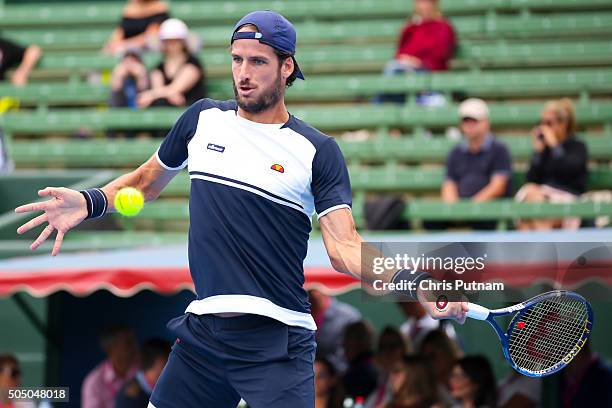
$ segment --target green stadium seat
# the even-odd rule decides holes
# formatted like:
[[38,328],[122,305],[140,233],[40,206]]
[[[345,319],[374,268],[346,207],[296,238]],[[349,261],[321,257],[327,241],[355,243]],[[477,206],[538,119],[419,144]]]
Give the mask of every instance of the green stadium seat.
[[[161,140],[109,140],[97,138],[92,140],[16,140],[11,145],[10,155],[19,168],[59,166],[73,168],[109,168],[138,166],[149,158],[159,146]],[[355,142],[338,141],[348,164],[367,162],[382,162],[394,164],[398,162],[415,163],[440,163],[445,161],[447,154],[456,142],[442,137],[424,139],[419,137],[393,138],[386,137],[369,141]],[[612,159],[612,134],[582,136],[581,138],[587,143],[590,160],[608,161]],[[531,138],[527,135],[502,136],[500,139],[506,143],[514,160],[527,160],[532,152]]]
[[[562,70],[523,70],[517,71],[501,70],[476,72],[470,71],[451,71],[439,73],[399,76],[389,78],[378,74],[371,74],[314,76],[306,81],[298,81],[287,91],[286,99],[293,102],[342,101],[354,101],[365,98],[370,98],[382,92],[413,94],[421,91],[460,92],[465,95],[476,95],[482,97],[489,95],[494,97],[507,96],[558,96],[604,94],[612,93],[612,69],[593,68]],[[19,99],[21,106],[52,106],[65,105],[104,104],[108,99],[110,90],[104,85],[89,85],[85,83],[33,83],[25,87],[15,87],[9,84],[0,85],[0,94]],[[210,97],[218,99],[228,99],[233,97],[231,79],[211,79],[207,86]]]
[[[467,201],[450,204],[428,199],[430,200],[410,200],[403,214],[403,218],[409,220],[413,219],[428,220],[480,220],[493,219],[504,221],[520,218],[554,218],[576,216],[574,217],[593,218],[599,216],[612,216],[612,203],[579,202],[568,204],[562,204],[540,203],[536,204],[526,203],[518,203],[510,199],[481,203],[474,203]],[[189,215],[187,200],[159,200],[146,204],[138,218],[162,221],[187,220]],[[363,227],[363,220],[357,217],[358,227]],[[361,209],[355,208],[355,212],[361,213]]]
[[512,220],[518,218],[555,218],[572,216],[576,217],[591,218],[595,216],[612,215],[612,203],[579,202],[570,204],[533,203],[517,203],[512,200],[503,200],[482,203],[462,202],[451,204],[431,200],[415,201],[410,202],[404,213],[405,218],[437,221],[438,220],[484,220],[488,219],[503,220]]
[[[563,42],[516,42],[498,41],[479,43],[465,43],[460,47],[452,64],[453,68],[470,67],[474,68],[483,67],[518,67],[567,65],[572,66],[597,65],[609,65],[612,61],[612,40],[574,40]],[[384,64],[394,55],[394,45],[390,43],[385,45],[341,44],[302,47],[298,52],[298,58],[301,67],[307,75],[318,73],[329,73],[336,74],[355,72],[367,72],[380,73]],[[117,60],[97,52],[73,52],[69,54],[56,52],[48,52],[43,56],[33,76],[44,77],[61,75],[66,76],[72,73],[82,73],[98,70],[111,70],[116,64]],[[203,50],[200,56],[206,67],[209,77],[221,77],[228,78],[230,74],[230,60],[227,48]],[[152,66],[160,60],[157,55],[147,55],[145,59],[147,65]]]
[[[119,18],[123,4],[113,3],[93,2],[82,4],[46,5],[13,5],[0,8],[0,26],[10,27],[29,26],[59,26],[68,24],[86,26],[115,24]],[[319,19],[356,18],[367,19],[381,17],[395,17],[409,14],[412,7],[409,1],[401,0],[335,0],[331,1],[319,0],[285,0],[273,2],[274,9],[287,17],[296,21],[318,18]],[[528,10],[562,11],[567,10],[603,10],[612,8],[607,0],[535,0],[531,1],[519,0],[445,0],[441,6],[447,15],[474,14],[481,14],[498,10],[505,11],[524,12]],[[255,9],[270,9],[270,1],[247,1],[172,2],[172,15],[182,19],[189,23],[234,22],[247,13]]]
[[[461,16],[452,18],[452,23],[457,32],[461,43],[471,39],[526,38],[567,38],[612,34],[612,26],[606,22],[612,20],[612,12],[589,12],[552,15],[501,15]],[[303,46],[329,43],[384,42],[394,45],[406,18],[398,18],[395,14],[391,19],[381,19],[326,21],[317,20],[300,22],[295,25],[298,35],[298,52]],[[3,34],[23,44],[39,44],[47,50],[93,49],[99,50],[109,37],[113,27],[84,27],[74,26],[70,28],[16,28]],[[232,28],[231,24],[213,26],[209,24],[192,26],[192,31],[202,39],[206,47],[227,47]]]
[[[69,133],[82,128],[98,131],[113,129],[161,129],[171,127],[181,113],[182,109],[166,108],[152,108],[145,110],[110,108],[103,110],[79,109],[62,109],[12,112],[0,117],[0,125],[11,134],[30,134]],[[324,131],[370,128],[398,127],[411,128],[419,127],[442,128],[456,125],[458,121],[457,105],[448,105],[435,109],[411,106],[361,104],[346,106],[290,106],[290,113]],[[490,103],[491,120],[499,128],[506,126],[520,126],[529,127],[539,119],[539,113],[542,107],[541,103]],[[612,120],[612,102],[586,102],[576,105],[576,114],[581,125],[600,125],[609,124]]]

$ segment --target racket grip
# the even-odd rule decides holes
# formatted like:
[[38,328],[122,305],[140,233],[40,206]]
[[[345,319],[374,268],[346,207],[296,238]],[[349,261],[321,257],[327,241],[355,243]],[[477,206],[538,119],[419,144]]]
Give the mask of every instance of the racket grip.
[[485,320],[488,318],[490,311],[486,308],[477,304],[472,303],[468,303],[468,307],[469,309],[467,313],[467,317],[478,320]]

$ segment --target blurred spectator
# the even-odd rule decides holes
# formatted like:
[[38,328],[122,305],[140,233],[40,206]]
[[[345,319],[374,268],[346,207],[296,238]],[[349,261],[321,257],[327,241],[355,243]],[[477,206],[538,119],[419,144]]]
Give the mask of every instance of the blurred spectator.
[[35,402],[23,400],[15,401],[9,401],[9,395],[8,390],[16,388],[21,386],[21,372],[18,361],[14,355],[10,354],[0,354],[0,407],[15,408],[32,408],[36,407]]
[[138,349],[135,335],[131,329],[121,326],[116,326],[105,330],[100,337],[100,345],[108,357],[99,364],[88,374],[83,382],[81,396],[81,408],[113,408],[118,391],[124,386],[127,381],[135,375],[138,369]]
[[149,79],[147,70],[142,60],[142,55],[140,50],[136,48],[126,49],[120,61],[113,70],[110,81],[111,89],[111,94],[109,106],[114,107],[124,107],[137,108],[137,94],[146,90],[149,86]]
[[141,92],[138,96],[137,103],[140,108],[151,106],[188,106],[204,97],[204,71],[197,57],[192,54],[188,47],[189,34],[187,26],[183,21],[173,18],[163,22],[159,31],[159,38],[162,43],[163,60],[151,73],[151,88]]
[[[414,0],[412,17],[403,28],[399,38],[395,58],[387,63],[384,69],[384,75],[395,75],[408,72],[422,72],[447,70],[449,61],[453,55],[456,47],[456,40],[454,30],[450,23],[444,18],[438,0]],[[386,101],[402,103],[405,101],[405,95],[381,95],[376,98],[376,102],[382,102]],[[423,100],[424,104],[436,105],[443,104],[443,96],[439,94],[430,94],[423,96],[430,99],[441,98],[441,102],[430,102]]]
[[497,399],[495,381],[492,369],[488,361],[484,356],[476,355],[472,356],[466,356],[459,360],[453,368],[450,380],[452,395],[460,402],[456,407],[470,408],[474,407],[485,408],[493,408],[497,407]]
[[391,381],[393,393],[392,399],[387,403],[379,405],[376,408],[434,408],[442,406],[438,397],[438,392],[434,375],[426,360],[422,357],[418,356],[410,356],[396,361],[394,369],[391,374]]
[[588,341],[580,352],[566,368],[561,373],[559,377],[561,383],[559,388],[560,394],[560,406],[564,408],[595,407],[612,407],[612,366],[595,353],[592,352],[590,341]]
[[334,298],[325,294],[317,289],[310,289],[308,292],[311,305],[311,313],[317,325],[316,339],[317,343],[317,354],[331,362],[339,373],[343,373],[347,369],[347,364],[343,347],[343,337],[346,327],[350,324],[358,321],[362,318],[359,311],[353,307]]
[[11,79],[12,84],[16,86],[22,86],[28,83],[30,73],[42,55],[42,49],[36,45],[30,45],[25,48],[11,41],[0,38],[0,81],[5,80],[7,71],[11,68],[16,67]]
[[542,382],[540,378],[529,377],[522,375],[515,370],[511,370],[510,374],[502,381],[498,385],[498,406],[501,408],[534,408],[540,406]]
[[378,372],[374,364],[373,355],[374,332],[369,322],[363,320],[351,324],[347,326],[344,334],[344,351],[349,365],[347,370],[343,377],[343,383],[347,395],[356,399],[365,399],[376,389],[378,377]]
[[379,376],[378,385],[374,393],[372,393],[366,402],[366,407],[375,407],[390,400],[393,394],[393,389],[391,385],[390,378],[391,373],[396,367],[397,362],[402,360],[412,349],[410,342],[396,327],[388,326],[382,330],[378,340],[378,346],[376,356],[376,362],[379,369]]
[[453,55],[456,45],[455,33],[452,26],[443,16],[438,0],[414,0],[412,17],[402,30],[400,36],[394,62],[394,68],[402,70],[412,70],[421,69],[429,71],[442,71],[448,69],[448,62]]
[[456,362],[463,354],[456,342],[451,339],[443,330],[440,329],[429,332],[422,341],[419,353],[432,365],[438,384],[439,397],[445,404],[453,400],[450,394],[450,379],[453,368]]
[[[137,100],[138,94],[149,88],[149,77],[146,67],[143,62],[141,50],[137,48],[129,48],[124,51],[121,59],[114,69],[111,75],[110,84],[111,92],[109,102],[109,107],[128,107],[134,109],[138,107]],[[137,132],[130,130],[124,132],[126,137],[131,138],[135,137]],[[115,131],[109,130],[106,135],[112,139],[117,135]]]
[[161,23],[169,18],[169,13],[168,6],[163,2],[156,0],[129,0],[123,10],[121,20],[119,24],[112,33],[110,38],[103,48],[103,51],[110,54],[122,54],[128,49],[136,48],[141,49],[146,48],[149,41],[156,36]]
[[116,408],[146,408],[153,389],[167,362],[171,347],[170,343],[162,339],[150,339],[143,344],[141,351],[141,368],[132,379],[125,384],[119,392],[116,401]]
[[[535,127],[532,131],[532,140],[534,151],[527,177],[527,183],[517,192],[516,197],[517,201],[536,202],[568,203],[575,201],[577,196],[585,192],[587,180],[587,163],[588,157],[586,144],[576,138],[576,118],[573,104],[570,99],[566,98],[548,102],[541,113],[540,125]],[[568,229],[577,229],[580,225],[580,218],[571,217],[561,220],[548,219],[536,220],[523,220],[519,222],[519,229],[528,230],[534,229],[541,230],[547,230],[560,227]]]
[[406,317],[406,321],[400,326],[400,330],[416,349],[420,349],[423,340],[429,332],[439,329],[443,329],[449,338],[455,340],[457,336],[453,326],[446,321],[433,319],[425,310],[419,302],[405,301],[396,303]]
[[344,393],[341,382],[332,363],[324,358],[317,356],[314,365],[315,402],[315,408],[343,408]]
[[[442,186],[441,193],[442,200],[449,203],[455,202],[460,199],[470,199],[475,202],[482,202],[511,196],[511,158],[506,145],[497,140],[491,132],[488,106],[482,99],[470,98],[459,105],[460,126],[466,141],[454,147],[448,155],[446,166],[446,178]],[[425,227],[429,229],[443,229],[455,226],[462,226],[466,225],[479,230],[495,229],[497,222],[493,220],[485,220],[466,223],[438,222],[425,223]]]

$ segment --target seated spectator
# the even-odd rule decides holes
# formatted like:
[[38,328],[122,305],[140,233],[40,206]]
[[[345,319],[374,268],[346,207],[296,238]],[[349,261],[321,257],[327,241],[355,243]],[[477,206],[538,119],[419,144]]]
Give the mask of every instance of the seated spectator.
[[457,361],[452,371],[450,382],[452,395],[460,402],[456,407],[470,408],[474,407],[485,408],[493,408],[497,407],[497,399],[495,381],[492,369],[488,361],[484,356],[476,355],[472,356],[467,356]]
[[343,335],[347,326],[352,323],[359,321],[362,318],[360,312],[352,306],[339,301],[335,298],[327,295],[319,290],[313,288],[308,291],[311,308],[311,313],[317,325],[316,338],[318,355],[333,364],[337,372],[342,373],[346,370],[347,366],[343,348]]
[[514,370],[511,370],[510,374],[498,384],[498,406],[501,408],[533,408],[540,407],[542,382],[540,378],[528,377],[521,374]]
[[325,359],[317,356],[315,360],[314,367],[315,406],[315,408],[343,408],[344,392],[340,380],[332,363]]
[[138,349],[135,335],[131,329],[121,326],[116,326],[105,330],[100,337],[101,346],[108,357],[96,366],[86,377],[83,382],[81,396],[81,408],[114,408],[117,394],[127,381],[133,377],[138,370]]
[[406,319],[404,323],[400,326],[400,331],[411,343],[415,349],[420,349],[423,340],[429,332],[439,329],[442,329],[450,339],[455,340],[457,336],[453,326],[447,321],[433,319],[425,310],[419,302],[407,301],[401,301],[396,303],[404,315]]
[[147,408],[152,391],[167,362],[171,347],[170,343],[161,339],[150,339],[143,344],[141,351],[141,368],[132,379],[127,382],[118,393],[116,400],[116,408]]
[[419,351],[419,355],[422,355],[433,367],[435,376],[438,382],[438,395],[445,405],[453,401],[450,391],[450,379],[453,368],[456,362],[463,354],[457,343],[450,338],[443,330],[438,329],[429,332],[422,341]]
[[395,369],[397,362],[402,360],[412,349],[410,342],[396,327],[388,326],[382,330],[378,340],[378,346],[376,356],[376,361],[379,372],[379,379],[377,389],[370,396],[366,402],[366,406],[376,407],[391,400],[393,391],[390,380],[391,373]]
[[31,72],[42,55],[42,49],[36,45],[30,45],[25,48],[13,42],[0,37],[0,81],[5,81],[7,70],[16,67],[11,78],[11,83],[16,86],[22,86],[27,84]]
[[17,402],[9,400],[9,395],[8,390],[16,388],[21,386],[21,372],[17,358],[11,354],[0,354],[0,407],[21,408],[33,408],[37,406],[33,401],[21,400],[17,401]]
[[149,77],[145,66],[142,60],[141,50],[134,48],[130,48],[124,52],[121,60],[113,70],[110,81],[111,93],[109,104],[112,107],[129,107],[135,109],[138,107],[137,100],[138,93],[143,92],[149,87]]
[[612,406],[612,365],[608,362],[592,351],[590,341],[587,341],[584,347],[568,366],[560,373],[559,399],[561,408],[596,407],[608,407]]
[[177,19],[168,19],[160,26],[159,37],[162,42],[163,61],[150,73],[151,85],[150,89],[141,92],[138,96],[138,107],[143,108],[150,106],[188,106],[204,97],[204,71],[198,59],[188,49],[189,32],[185,23]]
[[[564,99],[548,102],[541,113],[541,123],[532,130],[532,141],[534,150],[527,176],[527,183],[517,192],[516,197],[517,201],[532,202],[568,203],[575,201],[577,196],[585,192],[588,174],[587,169],[588,154],[585,143],[576,138],[576,118],[573,104],[570,99]],[[571,217],[560,220],[551,219],[533,220],[520,220],[518,227],[523,230],[549,230],[555,228],[576,229],[580,227],[580,218]]]
[[[395,58],[387,63],[384,70],[384,75],[394,75],[409,72],[443,71],[448,69],[448,63],[454,53],[456,46],[455,32],[451,25],[443,16],[438,0],[413,0],[413,15],[401,31]],[[382,95],[376,98],[377,102],[389,101],[403,103],[405,99],[404,95]]]
[[[446,166],[446,178],[441,189],[441,197],[443,201],[450,203],[455,202],[460,199],[470,199],[475,202],[483,202],[511,196],[511,158],[506,145],[497,140],[491,132],[489,118],[489,112],[487,104],[481,99],[472,98],[465,101],[459,106],[459,114],[461,121],[461,128],[465,141],[454,147],[448,155]],[[468,226],[478,230],[496,229],[496,220],[486,220],[467,223],[426,223],[425,227],[431,229],[443,229],[455,226]]]
[[[125,50],[120,61],[115,67],[112,72],[110,81],[111,95],[108,103],[110,107],[128,107],[134,109],[138,108],[137,98],[139,93],[144,91],[149,88],[149,76],[146,68],[142,60],[142,54],[140,49],[136,48],[130,48]],[[131,138],[135,137],[136,132],[131,130],[124,132],[126,137]],[[112,139],[118,135],[114,130],[109,130],[106,135]]]
[[142,49],[146,48],[149,41],[156,36],[161,23],[169,18],[169,13],[168,6],[163,2],[156,0],[130,0],[123,9],[121,21],[112,33],[110,38],[103,48],[103,51],[110,54],[122,54],[128,49]]
[[374,332],[370,324],[366,321],[362,320],[351,324],[347,326],[344,335],[344,347],[345,355],[349,365],[347,370],[343,377],[343,383],[346,394],[355,399],[360,399],[364,400],[376,389],[378,377],[378,372],[374,364],[373,351]]
[[436,384],[436,380],[430,366],[424,358],[419,356],[410,356],[396,361],[394,370],[392,371],[390,381],[392,385],[393,394],[391,401],[377,406],[377,408],[435,408],[443,406],[440,401]]

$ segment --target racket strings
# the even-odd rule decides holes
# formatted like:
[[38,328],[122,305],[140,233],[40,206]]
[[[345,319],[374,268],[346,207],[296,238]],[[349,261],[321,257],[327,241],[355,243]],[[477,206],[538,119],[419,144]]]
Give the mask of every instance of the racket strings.
[[565,296],[549,299],[538,303],[526,311],[520,320],[522,328],[514,327],[511,333],[509,341],[509,352],[512,359],[520,368],[533,372],[539,372],[553,367],[567,357],[583,336],[588,315],[586,306],[579,300]]

